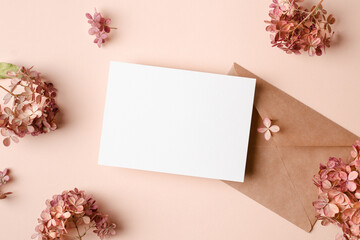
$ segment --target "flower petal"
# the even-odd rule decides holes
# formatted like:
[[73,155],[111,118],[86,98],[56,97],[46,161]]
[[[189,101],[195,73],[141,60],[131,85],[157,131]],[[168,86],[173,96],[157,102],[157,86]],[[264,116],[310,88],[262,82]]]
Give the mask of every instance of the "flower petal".
[[3,127],[0,131],[1,131],[1,135],[5,137],[8,136],[9,136],[8,131],[8,129],[4,128]]
[[259,128],[256,130],[260,133],[264,133],[269,129],[265,128]]
[[271,134],[270,130],[267,130],[264,135],[264,136],[267,141],[270,140],[271,136]]
[[321,223],[323,226],[328,226],[330,223],[331,222],[327,219],[323,219]]
[[326,207],[325,205],[324,212],[325,216],[330,217],[334,217],[337,212],[338,214],[339,210],[339,209],[335,204],[329,203]]
[[105,39],[108,37],[106,33],[102,33],[100,37],[100,38]]
[[92,20],[93,19],[91,15],[92,14],[86,13],[86,16],[87,18]]
[[16,143],[18,143],[19,142],[19,138],[16,136],[11,136],[11,139]]
[[10,177],[7,175],[1,179],[4,181],[7,182],[10,180]]
[[11,101],[12,95],[9,93],[8,93],[4,96],[3,101],[4,99],[4,104],[5,104],[9,103],[10,99]]
[[360,211],[358,210],[357,209],[351,217],[351,221],[356,224],[358,225],[360,222]]
[[271,125],[271,120],[268,118],[264,118],[263,121],[263,125],[264,123],[265,127],[269,128]]
[[358,156],[358,153],[355,147],[353,145],[353,151],[351,151],[351,155],[354,159],[355,158]]
[[28,127],[27,125],[27,130],[31,133],[35,131],[35,128],[33,126],[29,125]]
[[334,199],[336,203],[341,204],[343,203],[345,199],[343,194],[340,194],[336,195]]
[[269,130],[275,133],[280,131],[280,127],[276,125],[272,125],[269,129],[271,129]]
[[359,176],[357,171],[353,171],[351,172],[350,172],[348,176],[348,180],[354,180]]
[[90,28],[88,31],[89,34],[92,35],[96,34],[98,31],[96,28]]
[[359,226],[355,224],[351,226],[350,229],[351,233],[356,236],[358,236],[360,233]]
[[91,220],[90,221],[90,217],[86,216],[85,216],[82,218],[85,224],[89,224]]
[[321,40],[320,38],[317,38],[311,43],[316,46],[319,44],[320,44]]
[[360,199],[360,192],[357,191],[355,194],[355,197],[358,199]]
[[343,216],[351,218],[349,217],[353,217],[352,216],[356,210],[352,208],[347,208],[349,209],[345,209],[342,214]]
[[64,218],[68,218],[71,217],[71,213],[69,212],[65,212],[63,215]]
[[326,202],[322,201],[315,201],[314,203],[313,201],[313,205],[316,209],[320,209],[324,208],[327,204]]
[[344,171],[340,171],[342,172],[339,172],[339,176],[342,180],[346,181],[347,179],[347,175]]
[[4,146],[8,147],[9,145],[10,147],[10,137],[8,137],[4,139],[3,142]]
[[309,56],[314,56],[316,52],[316,49],[314,47],[310,47],[308,51]]
[[347,187],[349,191],[354,192],[356,190],[357,186],[354,182],[350,181],[347,182]]
[[322,187],[325,189],[330,189],[332,185],[330,181],[328,180],[326,180],[322,182]]

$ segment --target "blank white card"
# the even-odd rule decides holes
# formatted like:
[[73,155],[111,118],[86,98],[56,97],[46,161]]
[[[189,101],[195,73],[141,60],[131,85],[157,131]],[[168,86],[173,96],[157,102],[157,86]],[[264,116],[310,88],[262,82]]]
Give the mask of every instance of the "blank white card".
[[111,62],[109,76],[99,156],[99,164],[103,165],[176,174],[243,182],[244,178],[255,87],[255,79],[158,67],[117,62]]

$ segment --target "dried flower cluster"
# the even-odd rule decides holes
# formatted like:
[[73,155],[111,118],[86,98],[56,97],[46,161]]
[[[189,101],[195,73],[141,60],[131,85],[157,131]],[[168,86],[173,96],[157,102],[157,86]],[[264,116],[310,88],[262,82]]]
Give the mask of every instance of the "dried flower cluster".
[[[99,211],[94,199],[83,191],[76,189],[69,191],[65,191],[60,195],[54,195],[51,200],[46,200],[46,209],[41,213],[41,217],[38,219],[39,225],[35,227],[36,232],[32,237],[33,239],[44,240],[60,239],[66,235],[68,235],[68,230],[76,228],[77,236],[74,238],[81,240],[86,235],[87,231],[92,230],[101,239],[115,235],[115,224],[109,222],[109,218],[108,215],[104,214]],[[84,229],[82,233],[80,229]]]
[[108,40],[108,33],[110,33],[111,29],[115,29],[116,28],[112,28],[108,25],[112,22],[110,18],[104,18],[101,13],[97,12],[96,8],[93,17],[90,13],[86,13],[86,16],[91,27],[88,32],[91,35],[95,35],[94,43],[98,45],[99,49],[105,42],[107,38]]
[[332,30],[331,26],[336,21],[332,14],[327,15],[327,11],[323,8],[321,4],[323,0],[320,1],[318,5],[314,6],[309,10],[297,4],[298,2],[302,2],[304,0],[273,0],[273,2],[270,6],[271,9],[269,13],[270,21],[264,21],[269,24],[265,30],[271,32],[271,43],[273,47],[277,47],[289,54],[293,53],[297,54],[301,54],[301,51],[307,51],[310,56],[314,56],[315,55],[320,56],[325,52],[325,48],[330,47],[331,38],[334,33]]
[[321,164],[319,174],[314,177],[314,182],[319,191],[318,200],[313,203],[314,206],[318,214],[318,219],[321,220],[323,225],[335,224],[342,228],[343,234],[339,234],[336,239],[339,240],[360,240],[360,186],[359,188],[360,181],[359,175],[360,171],[360,142],[358,140],[353,146],[349,163],[345,163],[342,159],[334,158],[330,158],[326,166]]
[[[5,168],[3,171],[0,171],[0,187],[6,184],[10,179],[9,175],[7,174],[9,174],[9,170]],[[2,193],[0,190],[0,199],[4,199],[5,198],[10,194],[12,193],[10,192],[6,192]]]
[[[55,117],[58,111],[58,107],[55,101],[56,91],[52,83],[45,82],[42,78],[39,72],[32,70],[32,68],[18,67],[14,65],[6,63],[0,63],[0,65],[3,75],[0,74],[0,90],[3,90],[6,94],[3,99],[3,106],[0,105],[0,121],[1,135],[4,137],[3,144],[8,147],[12,141],[16,143],[19,141],[19,137],[21,138],[28,134],[35,136],[55,130],[57,127],[55,123]],[[10,84],[7,88],[2,85],[7,82]]]

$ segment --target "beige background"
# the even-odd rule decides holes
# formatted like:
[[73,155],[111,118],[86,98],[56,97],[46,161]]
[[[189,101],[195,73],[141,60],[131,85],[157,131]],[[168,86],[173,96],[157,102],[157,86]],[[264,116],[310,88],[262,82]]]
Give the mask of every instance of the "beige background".
[[[33,65],[54,83],[59,90],[58,101],[62,111],[61,128],[50,134],[38,137],[25,137],[20,143],[9,148],[1,147],[0,168],[8,167],[12,169],[13,181],[5,188],[14,192],[13,196],[0,202],[0,221],[1,239],[16,240],[29,239],[46,199],[57,193],[76,186],[94,194],[102,209],[108,212],[119,225],[118,234],[112,239],[133,240],[196,240],[279,239],[310,240],[332,239],[339,230],[335,227],[322,227],[319,223],[310,235],[220,181],[97,166],[97,160],[109,60],[114,60],[226,74],[234,61],[247,68],[356,134],[360,135],[359,123],[360,113],[358,91],[360,84],[359,78],[360,36],[358,21],[359,1],[341,0],[326,0],[323,5],[337,17],[335,42],[324,57],[315,57],[288,55],[279,50],[270,47],[269,35],[264,29],[270,0],[253,1],[235,0],[116,0],[109,1],[93,0],[42,0],[0,0],[0,31],[0,60],[28,66]],[[111,33],[111,41],[102,49],[98,49],[87,32],[89,26],[84,15],[88,11],[92,12],[95,7],[111,18],[117,30]]]

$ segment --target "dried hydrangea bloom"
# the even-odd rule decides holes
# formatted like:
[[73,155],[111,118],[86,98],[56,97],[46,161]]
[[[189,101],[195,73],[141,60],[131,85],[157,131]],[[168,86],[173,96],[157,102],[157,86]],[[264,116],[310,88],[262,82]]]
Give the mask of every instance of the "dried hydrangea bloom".
[[319,192],[317,201],[312,202],[317,212],[317,218],[322,221],[322,225],[335,224],[341,227],[344,233],[336,235],[336,240],[360,240],[360,191],[359,187],[360,181],[359,174],[360,170],[358,162],[359,156],[360,142],[358,140],[353,146],[349,163],[345,163],[342,159],[330,157],[326,165],[320,165],[320,170],[318,175],[314,176],[314,182],[317,187]]
[[[8,183],[10,179],[9,172],[9,170],[5,168],[3,171],[0,171],[0,187]],[[3,193],[0,190],[0,199],[4,199],[5,198],[10,194],[11,194],[11,192],[7,192]]]
[[[0,89],[6,94],[3,98],[3,106],[0,105],[0,122],[1,134],[4,138],[2,143],[6,146],[9,146],[11,142],[19,143],[19,139],[27,135],[31,135],[36,136],[43,133],[47,133],[56,129],[55,117],[59,110],[55,101],[56,91],[52,83],[45,82],[39,72],[33,70],[32,68],[18,67],[14,65],[5,63],[0,63]],[[7,88],[2,84],[10,81],[10,84]]]
[[[36,233],[32,235],[32,239],[47,240],[59,239],[65,235],[69,236],[69,230],[72,228],[76,229],[77,235],[73,237],[81,240],[86,235],[87,231],[91,230],[102,240],[108,237],[115,235],[115,224],[110,222],[108,215],[101,213],[98,209],[96,202],[91,196],[86,194],[86,193],[75,188],[74,190],[66,191],[59,195],[54,195],[51,199],[46,201],[46,209],[43,210],[38,220],[39,224],[35,229]],[[82,232],[81,229],[85,229]]]
[[108,34],[110,33],[111,29],[116,29],[109,26],[110,22],[111,24],[111,19],[109,18],[104,18],[100,12],[98,12],[95,8],[95,14],[94,12],[93,17],[90,13],[86,13],[86,16],[91,27],[88,32],[91,35],[95,35],[94,43],[98,45],[99,49],[103,45],[108,38]]
[[264,21],[269,24],[265,30],[271,32],[271,43],[273,47],[277,47],[290,54],[292,53],[299,54],[303,51],[307,52],[311,56],[318,55],[318,56],[322,55],[327,47],[330,47],[331,38],[334,33],[332,29],[331,25],[335,23],[335,19],[332,14],[328,15],[326,10],[321,6],[322,0],[315,6],[313,6],[310,10],[298,5],[298,3],[304,0],[273,0],[273,2],[270,6],[271,9],[269,13],[270,20]]

